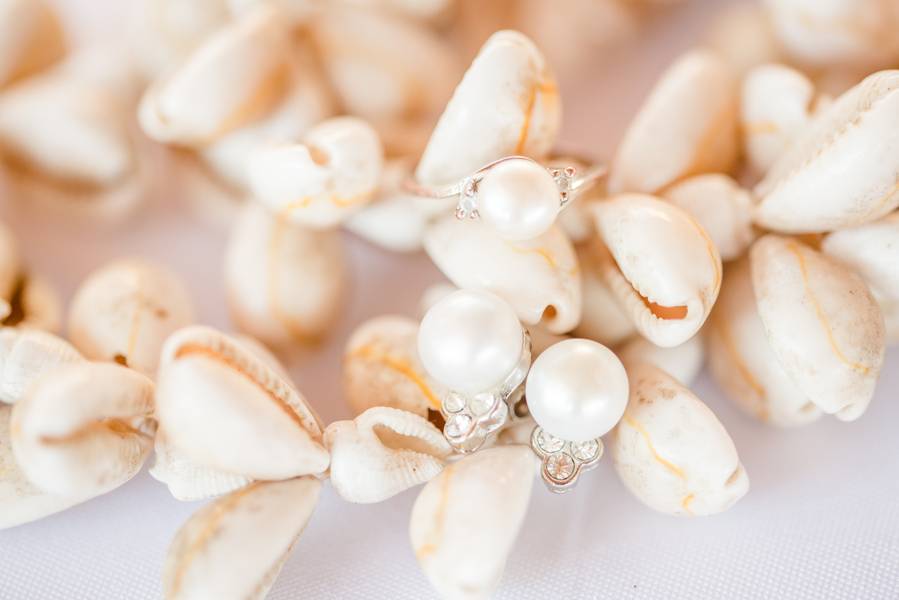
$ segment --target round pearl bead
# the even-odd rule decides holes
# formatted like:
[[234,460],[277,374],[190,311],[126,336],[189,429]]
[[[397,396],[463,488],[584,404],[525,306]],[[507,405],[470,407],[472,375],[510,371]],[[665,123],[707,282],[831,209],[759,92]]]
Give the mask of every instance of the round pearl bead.
[[429,309],[421,323],[418,335],[418,349],[421,362],[429,375],[450,389],[471,394],[487,390],[499,384],[514,370],[520,359],[523,348],[523,330],[516,314],[506,302],[489,292],[473,290],[459,290],[445,297]]
[[569,441],[580,442],[600,437],[614,427],[623,415],[628,399],[628,379],[622,363],[609,349],[598,343],[583,339],[570,339],[555,344],[543,352],[534,363],[527,378],[526,389],[527,403],[531,414],[538,425],[553,436]]
[[478,210],[481,220],[495,228],[502,237],[512,240],[526,240],[538,237],[552,226],[560,209],[560,192],[552,176],[544,167],[532,160],[523,158],[514,158],[500,162],[487,170],[478,184]]

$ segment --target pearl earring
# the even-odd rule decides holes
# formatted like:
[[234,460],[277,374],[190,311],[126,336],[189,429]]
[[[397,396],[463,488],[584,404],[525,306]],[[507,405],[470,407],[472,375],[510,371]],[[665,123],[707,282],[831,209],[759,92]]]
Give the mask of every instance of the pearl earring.
[[598,343],[583,339],[569,339],[555,344],[543,352],[535,361],[527,378],[525,394],[530,412],[537,425],[531,437],[531,447],[542,460],[542,477],[552,491],[563,492],[575,485],[579,474],[595,466],[602,455],[603,447],[601,437],[615,426],[622,417],[628,401],[628,379],[622,363],[609,349]]
[[489,292],[474,290],[459,290],[438,301],[424,316],[418,334],[418,350],[422,364],[431,377],[451,390],[442,400],[441,412],[446,420],[443,434],[456,451],[466,453],[475,451],[482,446],[488,437],[500,429],[510,418],[510,407],[522,394],[522,385],[531,362],[530,342],[513,309],[503,300]]

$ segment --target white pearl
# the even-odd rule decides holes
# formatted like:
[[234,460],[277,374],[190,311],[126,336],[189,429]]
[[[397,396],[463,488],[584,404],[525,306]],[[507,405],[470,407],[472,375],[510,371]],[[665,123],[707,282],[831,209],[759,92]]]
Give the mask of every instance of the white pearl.
[[513,309],[503,300],[489,292],[473,290],[459,290],[443,298],[429,309],[421,323],[418,335],[418,350],[422,364],[431,377],[453,390],[471,394],[487,390],[499,384],[514,370],[520,359],[523,347],[523,329]]
[[563,440],[579,442],[600,437],[614,427],[623,415],[628,399],[628,379],[622,363],[609,349],[598,343],[583,339],[570,339],[555,344],[541,354],[533,364],[526,383],[526,397],[530,412],[537,424],[547,432]]
[[544,167],[532,160],[524,158],[511,158],[489,167],[478,184],[478,211],[482,220],[496,229],[502,237],[512,240],[526,240],[538,237],[552,226],[560,209],[560,192],[552,176]]

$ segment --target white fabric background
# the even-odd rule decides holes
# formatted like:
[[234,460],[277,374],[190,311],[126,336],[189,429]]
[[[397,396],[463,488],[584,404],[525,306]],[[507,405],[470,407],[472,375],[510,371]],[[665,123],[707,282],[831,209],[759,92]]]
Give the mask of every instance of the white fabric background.
[[[507,599],[584,598],[782,598],[820,600],[832,598],[899,598],[899,403],[899,352],[890,353],[874,403],[862,419],[849,425],[827,418],[812,426],[791,432],[768,428],[742,415],[704,376],[696,388],[731,432],[751,480],[751,492],[732,510],[715,518],[677,519],[656,514],[636,502],[621,486],[606,460],[571,494],[556,497],[536,483],[525,525],[511,557],[498,597]],[[0,532],[0,599],[148,599],[161,597],[160,572],[168,544],[181,523],[200,505],[175,502],[161,485],[144,473],[117,491],[39,522]],[[177,182],[158,192],[139,217],[121,225],[104,225],[34,210],[3,194],[1,211],[22,239],[25,255],[35,270],[49,276],[68,298],[85,273],[115,256],[140,255],[160,260],[184,275],[200,307],[202,321],[227,328],[220,273],[224,229],[201,220],[185,205]],[[408,516],[416,490],[374,506],[347,504],[326,488],[311,522],[269,596],[274,600],[301,598],[373,598],[420,599],[434,596],[412,555],[407,538]],[[698,0],[648,27],[652,40],[614,51],[578,82],[563,84],[568,146],[607,156],[656,75],[677,51],[688,46],[721,2]],[[423,256],[392,256],[348,236],[354,282],[345,317],[325,346],[287,356],[295,381],[327,421],[348,416],[338,386],[341,346],[353,327],[369,316],[387,312],[414,313],[420,291],[440,277]],[[126,3],[94,0],[59,0],[80,40],[91,40],[98,31],[119,25]]]

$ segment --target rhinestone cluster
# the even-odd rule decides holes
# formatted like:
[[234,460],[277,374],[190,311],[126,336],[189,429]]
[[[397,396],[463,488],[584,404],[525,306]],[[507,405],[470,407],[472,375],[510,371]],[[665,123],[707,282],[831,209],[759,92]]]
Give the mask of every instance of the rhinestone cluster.
[[551,491],[562,493],[575,485],[577,478],[581,472],[593,468],[599,461],[603,453],[603,445],[600,438],[579,442],[572,442],[563,440],[548,433],[538,426],[534,430],[531,437],[531,447],[542,460],[542,475],[545,482]]

